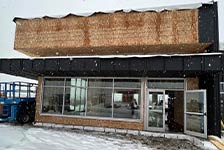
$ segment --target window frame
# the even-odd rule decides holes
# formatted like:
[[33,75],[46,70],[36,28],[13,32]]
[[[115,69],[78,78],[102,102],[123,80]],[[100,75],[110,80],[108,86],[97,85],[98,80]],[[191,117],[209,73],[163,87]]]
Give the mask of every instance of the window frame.
[[[40,112],[40,116],[46,116],[63,117],[76,118],[89,119],[108,120],[122,121],[137,122],[142,122],[143,120],[143,106],[144,102],[145,78],[140,78],[118,77],[55,77],[45,76],[42,78],[41,93],[41,98],[40,102],[41,106]],[[130,89],[135,89],[140,90],[141,103],[140,106],[140,119],[132,118],[134,119],[128,118],[115,118],[113,117],[114,111],[114,90],[116,89],[125,89],[123,90]],[[91,88],[99,88],[112,89],[112,97],[111,101],[112,107],[111,117],[90,116],[88,116],[86,115],[87,111],[87,107],[88,103],[87,104],[88,97],[87,99],[88,93],[88,89]],[[63,78],[64,80],[63,102],[62,114],[52,114],[44,112],[42,112],[43,106],[42,104],[44,100],[43,98],[44,92],[44,88],[47,87],[62,87],[60,86],[46,86],[45,83],[45,79],[49,79],[48,78],[60,79]],[[75,115],[65,115],[64,112],[65,94],[65,89],[68,88],[72,88],[70,87],[80,88],[84,88],[86,89],[86,93],[85,102],[86,103],[85,108],[85,116]],[[115,79],[122,79],[126,80],[131,79],[135,79],[139,80],[140,84],[140,88],[136,88],[120,87],[114,87],[114,83]],[[88,80],[91,79],[112,79],[112,87],[88,87]],[[76,82],[78,78],[87,80],[87,83],[85,87],[73,86],[66,86],[66,79],[71,79],[74,78],[76,79]]]
[[[142,86],[142,80],[141,83],[141,88],[123,88],[121,87],[113,88],[113,91],[112,96],[113,94],[112,106],[114,107],[114,103],[115,101],[114,100],[115,90],[136,90],[140,91],[140,101],[141,99],[139,107],[140,110],[139,115],[140,113],[140,118],[139,119],[135,119],[137,120],[142,119],[143,108],[143,104],[141,103],[144,103],[143,96],[143,90],[144,88]],[[113,112],[112,116],[113,118],[117,118],[119,117],[114,117],[114,110],[113,108]],[[125,119],[131,119],[129,118],[122,118]],[[119,119],[121,119],[120,117]]]
[[[43,113],[44,114],[47,114],[56,115],[54,114],[44,112],[44,113],[43,112],[43,107],[44,93],[44,89],[45,87],[50,88],[56,88],[54,87],[59,88],[63,88],[63,99],[62,106],[62,110],[61,114],[55,114],[58,115],[63,115],[63,110],[64,112],[63,108],[64,110],[64,98],[65,90],[65,86],[45,86],[45,79],[44,77],[42,82],[41,89],[41,102],[40,100],[41,107],[40,111],[41,115]],[[65,82],[65,79],[64,80]]]

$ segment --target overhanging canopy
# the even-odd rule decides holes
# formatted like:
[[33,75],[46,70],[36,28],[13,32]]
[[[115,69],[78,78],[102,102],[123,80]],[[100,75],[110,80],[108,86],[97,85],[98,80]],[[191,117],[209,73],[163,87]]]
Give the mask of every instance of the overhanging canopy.
[[194,76],[203,74],[208,73],[215,73],[220,72],[223,68],[223,54],[213,54],[209,55],[203,54],[205,55],[186,55],[174,56],[170,55],[147,57],[126,57],[122,58],[116,57],[105,58],[101,57],[86,57],[77,58],[79,57],[46,58],[24,59],[0,59],[0,72],[18,76],[29,77],[27,78],[37,79],[38,76],[60,76],[101,77],[181,77]]

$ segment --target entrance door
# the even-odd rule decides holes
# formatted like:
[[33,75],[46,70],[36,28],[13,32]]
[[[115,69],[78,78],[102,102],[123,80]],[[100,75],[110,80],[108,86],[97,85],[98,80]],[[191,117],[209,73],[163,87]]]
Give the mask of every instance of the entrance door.
[[156,131],[165,131],[165,90],[148,90],[148,92],[147,97],[148,97],[146,106],[146,121],[145,119],[146,124],[145,125],[147,130]]
[[207,113],[206,106],[206,90],[190,90],[185,92],[185,109],[184,113],[185,123],[184,130],[186,134],[189,134],[195,136],[207,138],[207,118],[206,111]]

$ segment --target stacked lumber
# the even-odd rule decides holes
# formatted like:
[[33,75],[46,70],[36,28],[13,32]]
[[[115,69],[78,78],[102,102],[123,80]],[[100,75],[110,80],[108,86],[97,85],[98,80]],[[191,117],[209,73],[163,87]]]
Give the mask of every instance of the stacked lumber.
[[224,150],[224,143],[219,137],[211,135],[212,136],[208,136],[209,141],[219,149],[217,150]]

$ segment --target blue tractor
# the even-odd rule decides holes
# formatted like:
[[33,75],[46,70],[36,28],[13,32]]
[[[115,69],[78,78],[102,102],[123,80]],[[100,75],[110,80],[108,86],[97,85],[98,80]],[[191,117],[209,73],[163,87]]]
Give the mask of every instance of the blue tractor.
[[0,122],[18,122],[24,124],[24,123],[33,122],[35,117],[35,101],[37,84],[33,83],[21,82],[0,82]]

